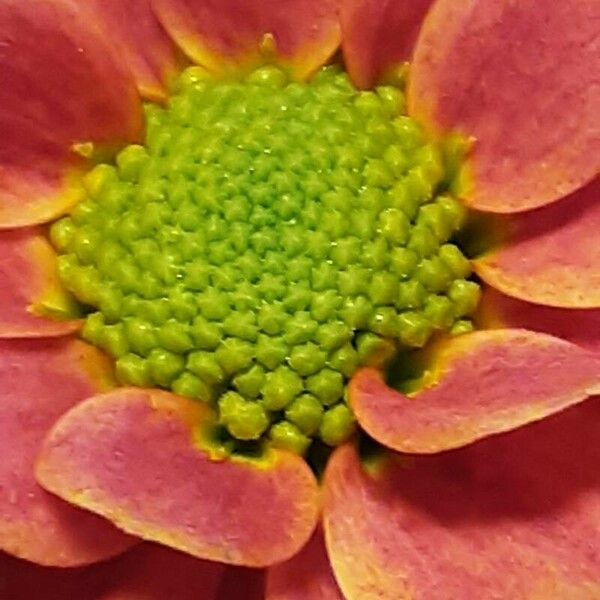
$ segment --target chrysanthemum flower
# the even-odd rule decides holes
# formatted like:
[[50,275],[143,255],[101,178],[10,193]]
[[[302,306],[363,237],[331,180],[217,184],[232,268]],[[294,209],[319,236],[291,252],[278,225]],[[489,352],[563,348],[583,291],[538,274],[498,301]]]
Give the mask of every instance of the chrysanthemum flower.
[[[4,275],[0,292],[0,548],[6,553],[0,571],[1,598],[226,598],[258,596],[270,599],[600,599],[600,406],[591,396],[600,390],[600,209],[597,178],[600,154],[599,11],[597,0],[545,1],[457,0],[217,0],[0,0],[0,272]],[[265,590],[251,591],[255,579],[267,569]]]

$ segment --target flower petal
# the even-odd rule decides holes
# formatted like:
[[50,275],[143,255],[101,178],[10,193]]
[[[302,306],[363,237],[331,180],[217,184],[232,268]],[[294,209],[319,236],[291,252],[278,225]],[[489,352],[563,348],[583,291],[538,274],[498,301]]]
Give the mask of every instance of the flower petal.
[[[3,139],[3,147],[7,150],[6,154],[0,147],[0,229],[25,226],[50,221],[55,217],[65,213],[83,198],[83,191],[79,184],[79,180],[83,167],[83,162],[76,157],[71,156],[55,143],[44,140],[35,140],[27,130],[30,126],[22,127],[17,125],[16,119],[12,119],[13,132],[8,130],[6,122],[0,108],[0,126],[8,137]],[[30,141],[30,147],[26,149],[26,138]]]
[[600,177],[583,189],[553,205],[522,214],[503,218],[502,228],[506,233],[506,239],[499,247],[473,261],[475,270],[486,282],[508,295],[539,304],[569,308],[600,308],[600,244],[597,239],[600,228]]
[[265,574],[264,569],[254,569],[242,567],[228,567],[222,579],[217,595],[217,600],[265,600],[264,587]]
[[465,189],[466,201],[474,208],[495,212],[515,212],[547,204],[572,192],[595,176],[600,167],[600,91],[596,79],[600,67],[597,43],[597,4],[595,0],[574,0],[567,2],[553,2],[498,0],[439,0],[433,7],[424,23],[415,51],[409,89],[409,112],[436,133],[455,129],[477,140],[470,167],[472,189]]
[[70,149],[73,145],[91,142],[111,146],[140,139],[142,131],[141,103],[128,72],[123,69],[90,19],[84,18],[84,9],[64,0],[49,2],[42,0],[4,0],[0,5],[0,28],[3,42],[0,51],[0,127],[3,137],[0,149],[0,229],[45,222],[64,212],[81,197],[81,191],[74,181],[85,162]]
[[567,600],[600,598],[600,527],[600,473],[597,467],[600,456],[600,402],[597,398],[539,423],[458,450],[434,456],[408,457],[381,457],[362,468],[356,451],[350,445],[340,447],[329,461],[324,480],[324,527],[329,554],[339,585],[348,598],[395,600],[399,598],[426,598],[430,600],[485,598]]
[[340,7],[340,15],[342,31],[342,45],[346,67],[355,85],[363,89],[372,87],[383,80],[391,70],[409,60],[422,22],[434,0],[342,0]]
[[152,544],[139,544],[133,549],[112,560],[86,567],[66,569],[42,567],[0,554],[0,593],[3,600],[194,600],[216,600],[217,590],[226,569],[223,565],[202,561],[172,550]]
[[544,332],[569,341],[595,352],[600,353],[600,309],[567,310],[559,308],[547,307],[521,301],[505,295],[491,288],[485,287],[476,315],[477,327],[483,329],[495,329],[507,327],[524,328],[534,331]]
[[199,600],[217,600],[217,595],[223,576],[227,569],[224,565],[207,561],[202,561],[190,556],[158,545],[145,543],[140,545],[113,562],[112,582],[107,592],[96,597],[100,600]]
[[34,478],[34,463],[43,438],[60,415],[84,398],[111,385],[111,369],[108,360],[96,349],[82,342],[66,338],[49,338],[33,340],[0,340],[0,441],[2,458],[0,468],[0,548],[16,556],[44,565],[69,566],[85,564],[106,558],[122,551],[132,544],[133,540],[102,519],[72,506],[49,494],[37,485]]
[[299,79],[304,79],[325,62],[335,51],[339,45],[341,36],[337,12],[337,0],[262,0],[258,2],[248,2],[244,0],[220,0],[216,2],[195,2],[191,0],[151,0],[156,13],[167,31],[186,54],[197,63],[217,72],[228,72],[249,69],[269,58],[270,47],[264,48],[267,54],[261,56],[261,47],[265,35],[269,34],[273,36],[279,60]]
[[97,396],[83,403],[63,417],[47,438],[37,469],[38,479],[45,488],[74,503],[108,518],[126,531],[149,540],[155,540],[198,557],[233,564],[260,567],[286,559],[299,550],[309,537],[316,523],[318,508],[318,490],[316,480],[305,462],[298,456],[273,450],[260,460],[239,459],[213,460],[193,442],[193,428],[206,425],[210,417],[206,406],[160,391],[122,388],[112,393]]
[[298,554],[288,561],[269,568],[267,576],[267,584],[265,600],[344,600],[333,575],[325,547],[322,529],[318,526],[309,542]]
[[69,568],[70,569],[44,567],[0,553],[0,597],[5,600],[98,600],[98,594],[105,590],[112,574],[108,564],[112,567],[113,561],[97,564],[89,567]]
[[381,373],[372,369],[365,369],[356,374],[350,385],[350,402],[362,427],[379,442],[398,451],[414,453],[433,453],[462,446],[489,435],[509,430],[550,415],[582,400],[600,390],[600,361],[597,356],[575,345],[548,335],[517,329],[506,329],[474,332],[442,341],[432,349],[420,390],[408,396],[387,387]]
[[0,338],[21,337],[42,337],[63,335],[77,330],[81,322],[71,319],[76,315],[74,302],[62,287],[58,275],[56,265],[56,255],[40,229],[20,229],[11,231],[0,232],[0,278],[3,282],[0,288]]
[[126,61],[136,80],[139,92],[142,96],[151,100],[162,101],[167,98],[167,85],[177,72],[179,62],[176,49],[167,34],[157,20],[150,6],[150,0],[129,0],[125,3],[121,0],[87,0],[97,17],[105,26],[109,39],[115,42],[121,50]]

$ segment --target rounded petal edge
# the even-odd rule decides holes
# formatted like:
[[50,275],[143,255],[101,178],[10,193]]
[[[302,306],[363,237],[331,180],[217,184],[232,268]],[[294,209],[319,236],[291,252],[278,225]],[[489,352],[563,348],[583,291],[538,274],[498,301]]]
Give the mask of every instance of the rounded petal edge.
[[76,319],[78,313],[76,303],[61,285],[57,271],[56,256],[41,229],[34,228],[0,232],[0,277],[3,283],[0,289],[0,338],[14,338],[60,336],[77,331],[82,322]]
[[596,353],[600,354],[600,309],[564,309],[539,305],[519,300],[503,294],[492,288],[485,286],[474,320],[478,329],[523,328],[549,334],[566,340]]
[[156,541],[201,558],[237,565],[261,567],[287,559],[298,551],[310,536],[317,520],[319,498],[316,480],[306,463],[298,456],[270,449],[259,461],[243,458],[212,459],[193,436],[213,418],[206,406],[159,390],[121,388],[114,392],[91,398],[71,411],[58,422],[47,438],[37,465],[37,478],[44,487],[68,501],[106,517],[125,531],[147,540]]
[[436,134],[456,131],[477,141],[464,180],[470,183],[463,190],[466,202],[475,209],[504,213],[517,212],[550,203],[572,192],[596,176],[600,169],[600,89],[594,79],[600,67],[597,43],[597,3],[593,0],[540,3],[534,0],[515,3],[508,0],[438,0],[426,18],[415,50],[409,86],[409,112]]
[[501,244],[473,261],[474,269],[480,277],[490,285],[508,295],[527,301],[548,306],[585,309],[600,308],[600,245],[597,240],[600,229],[600,177],[583,188],[550,206],[501,219],[501,227],[505,236]]
[[353,446],[338,447],[328,464],[324,478],[324,529],[329,556],[340,587],[348,598],[395,600],[421,597],[433,600],[452,598],[541,598],[545,600],[588,599],[599,597],[600,531],[596,525],[600,516],[600,477],[596,467],[600,454],[596,440],[600,432],[600,402],[596,398],[540,422],[457,450],[433,456],[410,457],[384,455],[362,462]]
[[95,348],[71,337],[36,339],[0,340],[0,440],[2,459],[0,464],[0,546],[5,552],[42,565],[68,567],[89,564],[117,554],[135,544],[136,540],[124,534],[107,521],[71,505],[43,490],[34,479],[34,465],[45,436],[60,416],[88,396],[111,388],[114,384],[111,365],[107,358]]
[[3,47],[0,56],[0,80],[4,81],[0,94],[0,127],[3,137],[0,153],[0,229],[44,222],[62,214],[81,198],[80,176],[86,165],[83,155],[88,155],[92,144],[101,146],[103,150],[114,150],[121,144],[140,141],[143,130],[142,105],[130,73],[119,62],[112,49],[88,15],[87,8],[67,0],[28,0],[4,0],[0,5],[0,29],[3,33]]
[[429,350],[425,359],[426,364],[419,390],[407,395],[387,386],[381,373],[373,369],[360,370],[350,382],[350,403],[360,424],[368,434],[384,445],[400,452],[430,454],[462,446],[491,435],[510,430],[541,419],[583,400],[600,388],[600,361],[598,356],[578,346],[548,335],[519,329],[476,331],[442,341]]
[[249,70],[262,63],[275,61],[285,66],[296,79],[305,79],[329,59],[339,46],[341,39],[336,0],[263,0],[259,2],[249,3],[242,0],[220,0],[214,3],[190,2],[186,0],[151,0],[156,14],[173,39],[191,60],[218,73],[233,73]]

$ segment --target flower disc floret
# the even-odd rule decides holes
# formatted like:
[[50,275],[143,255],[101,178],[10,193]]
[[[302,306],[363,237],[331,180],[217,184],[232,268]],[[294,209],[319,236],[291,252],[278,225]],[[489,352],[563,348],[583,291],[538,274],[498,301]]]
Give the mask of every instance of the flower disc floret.
[[444,165],[439,148],[427,141],[418,125],[404,114],[403,91],[389,86],[360,92],[335,68],[324,68],[309,83],[290,82],[280,69],[263,66],[241,81],[209,81],[196,67],[186,71],[167,107],[146,107],[146,141],[121,150],[115,165],[101,164],[86,177],[87,198],[52,228],[51,239],[60,253],[60,275],[66,286],[89,310],[82,336],[114,357],[118,379],[125,385],[157,386],[213,404],[226,435],[243,442],[262,440],[302,453],[316,436],[330,446],[343,442],[354,431],[354,418],[344,399],[345,384],[360,365],[384,365],[401,346],[422,347],[436,330],[464,330],[477,303],[480,288],[469,280],[469,262],[451,240],[463,221],[463,208],[445,189]]

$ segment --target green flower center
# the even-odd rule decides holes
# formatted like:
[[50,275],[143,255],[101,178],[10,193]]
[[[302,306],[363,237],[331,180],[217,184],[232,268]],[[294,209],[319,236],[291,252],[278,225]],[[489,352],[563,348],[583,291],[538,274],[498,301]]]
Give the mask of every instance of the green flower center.
[[394,86],[363,92],[354,89],[345,73],[326,67],[307,84],[289,82],[280,70],[264,66],[242,81],[208,81],[197,68],[187,69],[166,109],[148,105],[146,146],[129,146],[118,155],[115,166],[99,165],[87,177],[88,198],[52,227],[51,238],[59,253],[60,274],[65,285],[89,310],[82,336],[115,358],[117,378],[125,385],[161,387],[214,405],[225,437],[242,442],[263,440],[302,453],[318,438],[331,447],[345,441],[354,431],[354,420],[344,396],[346,382],[361,365],[383,365],[402,347],[422,347],[436,330],[468,330],[467,317],[477,305],[479,287],[469,280],[470,263],[450,240],[463,221],[464,209],[445,189],[446,180],[440,151],[404,112],[404,93]]

